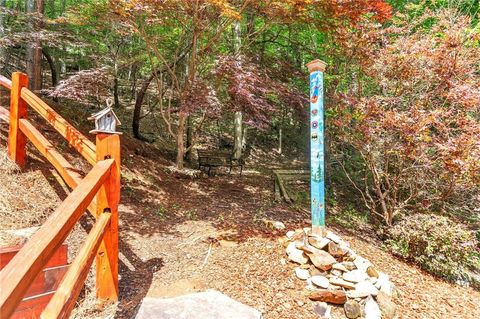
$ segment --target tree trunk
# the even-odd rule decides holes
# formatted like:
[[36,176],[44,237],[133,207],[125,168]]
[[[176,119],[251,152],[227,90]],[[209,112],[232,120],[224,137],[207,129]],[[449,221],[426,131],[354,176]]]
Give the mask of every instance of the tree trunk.
[[[233,155],[234,159],[238,159],[242,157],[243,143],[243,130],[242,126],[243,122],[243,115],[241,111],[236,111],[234,117],[234,144]],[[241,26],[240,21],[235,21],[232,26],[233,32],[234,54],[237,55],[240,53],[241,43]]]
[[61,0],[61,11],[60,15],[63,16],[66,10],[66,0]]
[[119,91],[118,86],[119,88],[118,79],[118,68],[117,63],[115,63],[114,70],[114,80],[113,87],[114,103],[114,107],[118,109],[119,107],[120,109]]
[[281,127],[279,127],[279,135],[278,140],[279,144],[278,151],[279,154],[282,154],[282,146],[283,132],[283,128]]
[[236,113],[235,111],[234,126],[234,143],[233,156],[236,160],[237,159],[241,158],[242,154],[242,127],[243,115],[241,111],[237,111]]
[[247,143],[247,136],[248,128],[247,126],[243,126],[242,141],[241,145],[242,147],[242,151],[245,152]]
[[[0,65],[1,69],[4,70],[6,69],[7,53],[7,49],[2,46],[0,46],[0,62],[1,60],[3,65]],[[0,10],[0,38],[5,36],[5,28],[4,26],[6,17],[2,10],[1,12]],[[5,8],[6,6],[6,0],[0,0],[0,8]]]
[[241,45],[241,22],[239,21],[235,21],[232,26],[233,36],[233,44],[234,54],[237,55],[240,53]]
[[176,140],[177,150],[176,165],[179,170],[183,170],[184,168],[184,157],[185,153],[184,136],[187,117],[187,115],[186,114],[182,112],[179,116],[179,121]]
[[186,135],[187,135],[186,145],[187,149],[186,156],[187,162],[191,164],[193,161],[193,151],[191,147],[192,147],[193,141],[193,119],[191,115],[189,115],[187,119]]
[[[36,92],[42,89],[42,51],[41,42],[39,38],[34,38],[30,44],[27,49],[27,72],[29,79],[29,87],[32,91]],[[35,32],[39,32],[42,27],[42,23],[36,19],[40,19],[43,15],[44,9],[44,0],[27,0],[26,7],[28,13],[32,14],[37,13],[37,17],[34,20],[33,18],[31,23],[33,28]]]
[[57,86],[58,82],[58,78],[56,66],[54,61],[49,53],[44,49],[42,49],[43,56],[45,57],[49,65],[51,72],[52,86],[55,87]]
[[143,141],[144,141],[148,140],[142,136],[140,132],[140,130],[141,110],[145,94],[149,86],[155,75],[153,73],[151,76],[144,81],[140,90],[137,95],[134,108],[132,124],[132,128],[135,139],[136,138]]

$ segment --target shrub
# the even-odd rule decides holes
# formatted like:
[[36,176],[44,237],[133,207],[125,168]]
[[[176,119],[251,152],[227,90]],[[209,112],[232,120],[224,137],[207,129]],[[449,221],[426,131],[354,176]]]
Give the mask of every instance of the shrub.
[[[342,158],[339,162],[350,182],[361,195],[363,203],[372,215],[377,216],[390,226],[403,215],[410,212],[449,211],[458,215],[471,216],[475,214],[476,197],[480,189],[480,145],[477,140],[480,133],[480,86],[478,30],[471,31],[471,19],[452,10],[435,12],[429,12],[411,21],[403,18],[398,20],[398,24],[374,33],[370,38],[377,36],[378,48],[370,58],[374,57],[371,67],[366,68],[367,82],[362,85],[364,91],[359,91],[357,81],[351,91],[337,97],[331,103],[335,117],[330,120],[329,134],[336,142],[337,154]],[[424,29],[425,22],[433,19],[436,23]],[[375,84],[368,87],[368,80]]]
[[424,269],[436,275],[455,281],[461,281],[468,280],[469,276],[467,274],[471,268],[475,268],[479,271],[478,251],[476,251],[476,240],[474,234],[448,218],[442,216],[418,214],[406,218],[388,230],[388,236],[387,243],[389,247],[393,252],[418,264]]

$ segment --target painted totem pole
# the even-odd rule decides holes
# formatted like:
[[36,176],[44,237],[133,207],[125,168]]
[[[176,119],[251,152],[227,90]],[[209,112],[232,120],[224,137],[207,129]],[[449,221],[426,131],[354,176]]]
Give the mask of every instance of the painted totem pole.
[[311,154],[310,159],[311,185],[311,204],[312,226],[312,233],[322,235],[325,224],[325,176],[324,153],[324,114],[323,91],[323,72],[325,71],[326,63],[317,59],[307,64],[310,74],[310,150]]

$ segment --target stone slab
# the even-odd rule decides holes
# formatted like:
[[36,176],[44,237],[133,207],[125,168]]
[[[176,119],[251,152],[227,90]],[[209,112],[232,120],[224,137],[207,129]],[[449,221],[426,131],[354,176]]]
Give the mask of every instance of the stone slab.
[[205,292],[190,294],[173,298],[154,298],[148,297],[144,298],[134,319],[210,319],[262,319],[261,313],[255,309],[238,302],[219,292],[214,290],[210,290]]

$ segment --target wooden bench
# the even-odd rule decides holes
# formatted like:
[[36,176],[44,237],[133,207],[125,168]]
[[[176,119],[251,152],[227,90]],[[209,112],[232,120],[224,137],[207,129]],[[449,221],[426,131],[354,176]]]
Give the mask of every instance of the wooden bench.
[[234,159],[232,153],[227,151],[198,150],[197,150],[199,166],[200,171],[202,168],[208,168],[208,175],[210,176],[212,168],[221,167],[229,167],[229,173],[230,175],[233,167],[240,167],[240,175],[242,175],[244,162],[243,159]]

